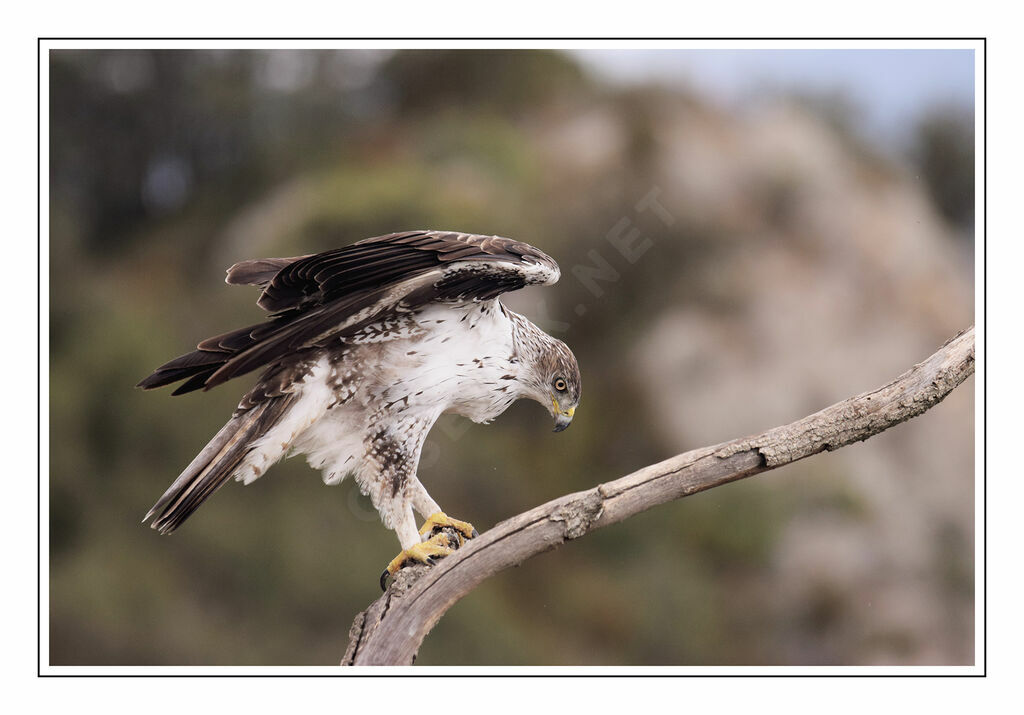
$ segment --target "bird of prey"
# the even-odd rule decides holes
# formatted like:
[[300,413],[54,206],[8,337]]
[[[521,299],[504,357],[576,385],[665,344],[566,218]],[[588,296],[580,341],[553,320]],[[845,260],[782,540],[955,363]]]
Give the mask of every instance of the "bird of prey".
[[[350,473],[378,511],[385,525],[396,532],[402,551],[381,574],[381,584],[408,562],[432,563],[477,534],[469,523],[447,517],[416,477],[424,439],[441,413],[456,413],[482,424],[494,419],[519,398],[535,399],[551,413],[557,432],[569,426],[581,396],[581,380],[576,358],[568,347],[501,303],[500,294],[530,285],[551,285],[560,278],[554,259],[530,245],[507,238],[441,231],[413,231],[376,237],[314,255],[242,261],[228,269],[226,283],[261,287],[258,305],[270,314],[264,322],[204,340],[194,350],[159,367],[138,385],[148,390],[184,380],[173,395],[209,388],[262,367],[258,383],[242,398],[232,417],[166,491],[146,516],[160,533],[171,533],[230,477],[250,484],[287,453],[302,453],[328,484],[338,484]],[[418,530],[413,510],[426,519]]]

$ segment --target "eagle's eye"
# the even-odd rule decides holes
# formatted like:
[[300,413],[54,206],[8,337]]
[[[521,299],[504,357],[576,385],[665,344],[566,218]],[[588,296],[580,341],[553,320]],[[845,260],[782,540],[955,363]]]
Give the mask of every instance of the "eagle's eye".
[[564,392],[567,387],[565,380],[561,378],[557,378],[554,382],[554,388],[559,392]]

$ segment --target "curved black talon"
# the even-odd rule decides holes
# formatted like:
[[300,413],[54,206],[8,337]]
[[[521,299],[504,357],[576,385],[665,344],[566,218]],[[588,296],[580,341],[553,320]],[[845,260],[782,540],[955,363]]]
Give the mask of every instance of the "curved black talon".
[[470,539],[471,538],[475,538],[479,536],[479,532],[474,528],[472,531]]
[[386,568],[382,573],[380,577],[380,586],[382,591],[386,591],[386,581],[389,574],[388,570]]

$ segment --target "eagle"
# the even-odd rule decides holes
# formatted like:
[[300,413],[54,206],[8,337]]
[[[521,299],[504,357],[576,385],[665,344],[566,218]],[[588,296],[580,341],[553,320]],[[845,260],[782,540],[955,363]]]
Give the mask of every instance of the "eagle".
[[[351,474],[400,542],[401,551],[381,574],[381,586],[407,563],[433,563],[477,534],[470,523],[448,517],[419,481],[416,470],[427,434],[441,414],[455,413],[478,423],[489,423],[520,398],[533,399],[549,410],[556,432],[568,428],[580,400],[581,380],[577,359],[568,347],[501,303],[500,295],[530,285],[553,285],[561,275],[556,261],[535,247],[506,237],[423,230],[375,236],[341,248],[303,256],[246,260],[228,268],[226,283],[261,288],[257,304],[269,314],[265,321],[201,341],[196,350],[169,361],[139,383],[140,388],[151,389],[184,381],[172,395],[210,389],[259,368],[263,371],[254,387],[243,396],[230,419],[169,487],[143,519],[162,534],[172,533],[211,495],[232,478],[249,485],[287,454],[302,454],[327,484],[337,484]],[[414,511],[425,519],[418,530]]]

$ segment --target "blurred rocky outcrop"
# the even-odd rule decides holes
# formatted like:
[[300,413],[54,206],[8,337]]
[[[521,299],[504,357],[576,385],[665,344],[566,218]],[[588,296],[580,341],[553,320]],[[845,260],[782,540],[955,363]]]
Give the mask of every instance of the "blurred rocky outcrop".
[[[662,127],[663,144],[654,180],[664,191],[664,202],[716,229],[730,246],[714,265],[713,290],[728,296],[728,311],[710,311],[699,303],[666,306],[631,356],[666,444],[708,444],[792,419],[887,381],[973,321],[973,285],[964,252],[918,183],[899,168],[853,152],[821,122],[791,104],[762,107],[739,119],[720,116]],[[775,614],[799,634],[784,649],[794,662],[843,663],[853,651],[863,663],[967,663],[973,658],[973,403],[970,384],[933,415],[890,435],[800,466],[788,478],[767,480],[775,489],[805,489],[811,496],[785,525],[771,556],[775,577],[768,591]],[[822,509],[822,500],[840,505]]]

